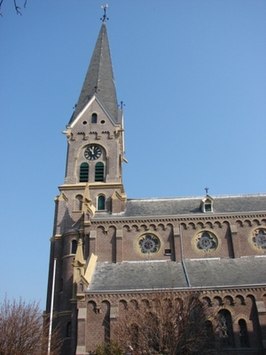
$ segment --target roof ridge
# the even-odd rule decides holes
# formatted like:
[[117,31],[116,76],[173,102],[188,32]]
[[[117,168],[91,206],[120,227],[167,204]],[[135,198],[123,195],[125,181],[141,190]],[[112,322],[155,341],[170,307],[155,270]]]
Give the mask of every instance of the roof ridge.
[[[186,196],[166,197],[155,197],[135,198],[128,198],[127,200],[131,202],[148,201],[156,201],[161,200],[159,201],[179,200],[183,200],[200,199],[200,200],[206,197],[207,196],[204,195],[200,196]],[[249,194],[229,195],[209,195],[213,198],[218,198],[222,199],[223,198],[232,198],[251,197],[266,197],[266,193],[258,193],[254,194]]]

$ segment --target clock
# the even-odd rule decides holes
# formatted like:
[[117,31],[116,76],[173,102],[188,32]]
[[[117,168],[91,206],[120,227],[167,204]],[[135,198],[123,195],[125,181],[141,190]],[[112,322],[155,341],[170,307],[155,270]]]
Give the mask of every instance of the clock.
[[91,144],[87,146],[84,152],[84,155],[87,160],[97,160],[102,154],[102,149],[99,145],[93,144]]

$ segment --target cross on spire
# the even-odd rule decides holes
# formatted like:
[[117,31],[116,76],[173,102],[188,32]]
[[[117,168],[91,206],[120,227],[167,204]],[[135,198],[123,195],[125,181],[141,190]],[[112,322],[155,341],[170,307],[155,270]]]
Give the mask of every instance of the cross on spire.
[[101,5],[102,10],[103,8],[104,13],[101,19],[102,22],[104,23],[108,20],[110,19],[107,17],[107,12],[108,4],[103,4],[105,5]]
[[207,187],[204,188],[206,192],[206,195],[208,195],[209,188]]

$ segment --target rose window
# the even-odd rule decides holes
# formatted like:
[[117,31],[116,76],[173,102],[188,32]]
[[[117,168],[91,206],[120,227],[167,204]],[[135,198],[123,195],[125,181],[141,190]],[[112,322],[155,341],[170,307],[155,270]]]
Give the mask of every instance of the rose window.
[[160,241],[158,237],[152,234],[144,234],[139,240],[139,245],[142,253],[154,253],[158,251],[160,247]]
[[218,245],[218,242],[216,236],[212,233],[208,231],[204,231],[200,233],[199,233],[196,238],[196,245],[198,249],[205,251],[212,251],[216,249]]
[[255,246],[260,249],[266,250],[266,229],[260,228],[258,229],[257,229],[253,232],[252,241]]

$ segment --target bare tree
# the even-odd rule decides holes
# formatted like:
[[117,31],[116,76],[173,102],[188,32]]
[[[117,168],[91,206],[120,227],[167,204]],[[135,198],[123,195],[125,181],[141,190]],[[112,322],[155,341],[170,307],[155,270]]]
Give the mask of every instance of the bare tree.
[[216,319],[216,314],[210,313],[210,308],[201,301],[198,294],[194,293],[182,299],[178,299],[172,294],[167,294],[161,293],[151,301],[148,301],[126,307],[123,312],[122,319],[118,319],[115,331],[116,339],[120,345],[127,353],[134,354],[166,354],[170,355],[179,354],[215,354],[215,338],[218,331],[218,323]]
[[[21,300],[17,301],[10,301],[6,299],[0,304],[0,355],[42,355],[47,354],[48,334],[48,326],[43,321],[42,315],[38,305],[36,302],[28,303],[28,304]],[[61,346],[61,342],[59,338],[59,334],[57,330],[53,331],[52,344],[52,348],[51,355],[58,355]]]
[[[17,0],[13,0],[13,5],[15,10],[18,15],[22,15],[22,10],[21,5],[18,4]],[[2,6],[5,1],[6,0],[0,0],[0,14],[2,17]],[[23,0],[23,5],[22,3],[23,8],[26,8],[27,2],[27,0]]]
[[96,350],[95,355],[123,355],[123,352],[121,347],[115,342],[114,342],[110,341],[112,342],[102,344],[98,346]]

